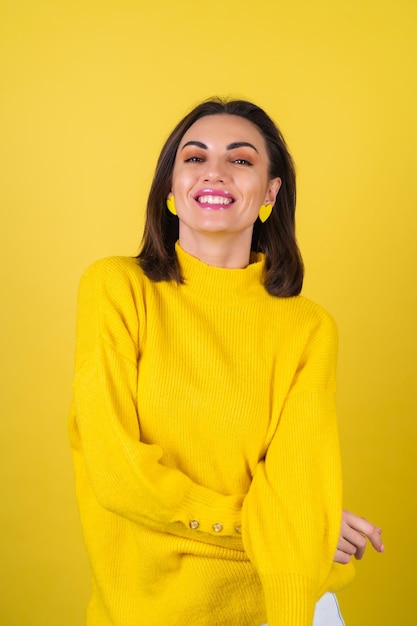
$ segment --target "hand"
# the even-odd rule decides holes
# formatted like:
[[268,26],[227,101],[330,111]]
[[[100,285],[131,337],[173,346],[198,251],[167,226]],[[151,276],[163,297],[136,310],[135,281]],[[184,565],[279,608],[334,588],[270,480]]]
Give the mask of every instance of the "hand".
[[341,564],[346,564],[350,562],[352,555],[359,561],[364,555],[368,540],[377,552],[384,552],[384,547],[381,535],[383,530],[364,519],[348,511],[343,510],[341,527],[339,540],[335,554],[334,561]]

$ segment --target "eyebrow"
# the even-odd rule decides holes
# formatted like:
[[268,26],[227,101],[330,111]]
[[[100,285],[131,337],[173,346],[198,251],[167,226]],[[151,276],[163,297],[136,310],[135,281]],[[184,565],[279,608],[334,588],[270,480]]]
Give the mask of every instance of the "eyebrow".
[[[225,149],[230,150],[236,149],[242,147],[249,147],[253,149],[254,151],[258,153],[258,151],[254,145],[248,142],[242,142],[234,142],[227,145]],[[188,141],[182,148],[182,150],[188,146],[191,145],[207,150],[208,146],[205,144],[201,142],[197,141]]]

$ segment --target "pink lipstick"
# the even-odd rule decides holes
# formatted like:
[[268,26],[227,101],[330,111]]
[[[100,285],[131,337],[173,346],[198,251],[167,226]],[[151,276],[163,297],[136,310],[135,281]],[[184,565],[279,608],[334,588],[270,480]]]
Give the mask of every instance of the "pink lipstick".
[[231,193],[222,189],[217,189],[207,188],[198,191],[195,195],[194,198],[201,208],[213,210],[223,210],[229,208],[234,203],[235,199]]

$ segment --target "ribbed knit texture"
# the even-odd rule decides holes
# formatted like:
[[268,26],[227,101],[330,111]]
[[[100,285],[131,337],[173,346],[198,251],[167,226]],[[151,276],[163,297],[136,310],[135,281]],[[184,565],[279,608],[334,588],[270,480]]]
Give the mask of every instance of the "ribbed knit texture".
[[326,590],[337,590],[352,577],[352,567],[332,564],[341,519],[341,474],[334,402],[336,347],[335,325],[325,311],[304,297],[280,298],[269,296],[262,283],[264,259],[258,254],[246,269],[234,270],[210,267],[184,252],[177,244],[177,252],[186,284],[149,281],[133,258],[117,257],[99,261],[87,270],[80,285],[74,399],[69,423],[76,478],[76,488],[85,538],[93,573],[93,592],[88,611],[88,626],[256,626],[267,621],[270,626],[311,626],[315,602]]

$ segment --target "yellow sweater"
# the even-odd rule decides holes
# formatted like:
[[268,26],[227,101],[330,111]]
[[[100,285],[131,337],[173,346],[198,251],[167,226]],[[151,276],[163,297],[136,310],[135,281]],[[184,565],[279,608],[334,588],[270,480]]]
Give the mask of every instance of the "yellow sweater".
[[351,578],[352,567],[332,564],[341,520],[341,476],[336,418],[334,409],[336,334],[332,320],[325,311],[304,297],[280,298],[269,296],[262,284],[264,257],[257,254],[247,269],[231,270],[207,266],[176,246],[186,284],[149,281],[133,258],[117,257],[98,261],[85,272],[80,288],[73,406],[70,419],[70,434],[76,477],[76,488],[85,539],[93,574],[93,591],[88,610],[88,626],[258,626],[267,620],[269,626],[311,626],[316,600],[327,590],[337,590]]

